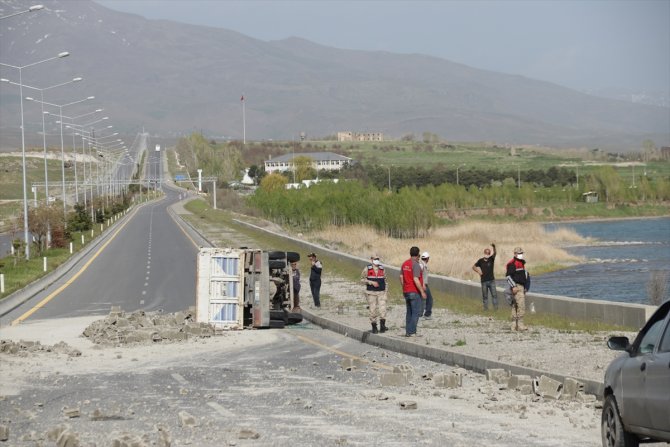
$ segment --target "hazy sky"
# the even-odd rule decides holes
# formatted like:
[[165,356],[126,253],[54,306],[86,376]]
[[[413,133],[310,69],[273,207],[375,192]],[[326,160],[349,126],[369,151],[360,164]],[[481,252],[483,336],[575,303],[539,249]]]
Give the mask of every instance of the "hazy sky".
[[427,54],[476,67],[550,81],[577,89],[624,88],[670,91],[670,0],[580,0],[414,1],[333,1],[143,0],[94,0],[109,8],[138,14],[150,19],[164,19],[229,29],[263,40],[277,40],[292,36],[301,37],[320,44],[339,48]]

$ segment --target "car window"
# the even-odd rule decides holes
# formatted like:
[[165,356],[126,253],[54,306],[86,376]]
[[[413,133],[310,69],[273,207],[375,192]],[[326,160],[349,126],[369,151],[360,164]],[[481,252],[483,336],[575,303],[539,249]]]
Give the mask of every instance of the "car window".
[[663,328],[664,324],[664,320],[660,320],[653,323],[643,337],[640,343],[639,348],[639,353],[644,354],[653,352],[655,346],[659,339],[660,332]]
[[670,324],[668,324],[665,329],[665,331],[662,339],[659,346],[658,352],[670,352]]

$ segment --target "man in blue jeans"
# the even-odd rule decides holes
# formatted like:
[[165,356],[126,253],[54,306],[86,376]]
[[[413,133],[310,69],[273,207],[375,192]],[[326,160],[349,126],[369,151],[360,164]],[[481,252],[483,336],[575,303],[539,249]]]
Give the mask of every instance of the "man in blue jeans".
[[492,252],[488,247],[484,251],[484,257],[480,258],[473,266],[472,268],[476,273],[480,275],[482,292],[483,307],[484,311],[488,311],[488,294],[490,290],[494,310],[498,311],[498,304],[497,293],[495,284],[494,269],[494,265],[496,254],[496,248],[494,243],[491,244]]
[[410,259],[406,260],[401,266],[400,279],[404,297],[406,302],[406,337],[413,337],[417,336],[417,327],[420,315],[423,308],[422,300],[426,300],[426,294],[423,285],[423,275],[419,259],[420,251],[418,247],[414,246],[410,250]]
[[433,298],[428,284],[429,270],[428,263],[430,258],[430,254],[426,251],[421,254],[420,264],[422,269],[424,290],[426,294],[426,299],[423,303],[424,305],[421,313],[424,319],[428,320],[432,319]]

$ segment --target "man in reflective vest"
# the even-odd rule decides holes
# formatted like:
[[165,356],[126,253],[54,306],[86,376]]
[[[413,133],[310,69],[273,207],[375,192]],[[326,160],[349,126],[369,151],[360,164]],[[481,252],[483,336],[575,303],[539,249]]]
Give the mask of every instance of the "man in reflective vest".
[[510,290],[512,296],[511,303],[512,308],[511,313],[512,323],[510,328],[514,331],[526,331],[527,327],[523,324],[523,319],[525,315],[525,294],[530,286],[530,278],[525,266],[526,262],[524,258],[524,250],[520,247],[514,248],[514,257],[506,264],[506,272],[507,286]]
[[[386,278],[384,268],[380,262],[379,256],[375,254],[371,256],[371,263],[364,268],[361,275],[361,282],[366,283],[366,295],[369,311],[369,316],[373,335],[379,332],[383,333],[387,331],[386,323],[387,301]],[[378,317],[380,325],[378,331],[377,321]]]

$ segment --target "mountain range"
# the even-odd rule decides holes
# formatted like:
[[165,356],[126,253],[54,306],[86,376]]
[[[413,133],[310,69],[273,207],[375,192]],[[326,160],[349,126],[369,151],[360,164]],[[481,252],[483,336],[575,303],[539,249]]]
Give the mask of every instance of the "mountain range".
[[[95,105],[77,104],[66,108],[72,115],[83,114],[96,107],[103,107],[117,130],[130,135],[144,128],[152,134],[170,138],[198,131],[212,138],[257,139],[295,139],[302,131],[310,138],[324,137],[341,131],[382,132],[389,139],[409,134],[434,133],[448,141],[490,141],[502,144],[531,144],[564,147],[598,147],[621,151],[640,147],[644,139],[651,139],[657,146],[670,145],[670,108],[646,105],[596,97],[547,82],[469,67],[452,61],[424,55],[336,49],[295,37],[277,41],[262,41],[230,30],[151,19],[111,10],[89,0],[45,0],[43,10],[0,21],[0,62],[21,67],[68,50],[67,58],[22,69],[22,83],[43,88],[81,75],[85,81],[44,92],[45,101],[63,104],[94,94]],[[0,83],[0,117],[3,146],[19,133],[18,88],[5,82]],[[34,136],[41,131],[41,116],[36,104],[25,104],[25,133]],[[4,0],[0,5],[0,15],[27,8],[24,0]],[[18,82],[18,70],[0,66],[1,77]]]

